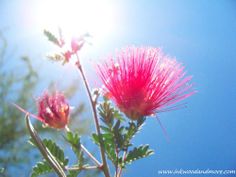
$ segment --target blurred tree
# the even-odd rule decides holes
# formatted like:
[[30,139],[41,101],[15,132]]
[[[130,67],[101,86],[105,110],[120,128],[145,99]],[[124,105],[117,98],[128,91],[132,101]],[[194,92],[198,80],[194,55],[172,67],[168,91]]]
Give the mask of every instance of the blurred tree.
[[[24,108],[31,108],[35,101],[32,96],[40,80],[40,79],[36,71],[33,67],[29,58],[25,56],[21,58],[20,62],[25,64],[24,70],[20,70],[16,67],[9,70],[8,66],[10,58],[6,57],[7,41],[0,30],[0,176],[4,177],[9,176],[25,176],[29,176],[31,167],[40,157],[39,152],[27,143],[26,143],[29,136],[26,128],[23,114],[11,105],[12,102],[18,104]],[[71,115],[71,129],[78,131],[81,134],[85,134],[90,132],[91,119],[84,119],[81,115],[85,110],[84,104],[79,104]],[[63,141],[63,137],[58,137],[57,133],[53,132],[50,128],[44,128],[36,121],[38,131],[44,135],[59,138]],[[78,90],[77,81],[76,81],[65,89],[65,93],[69,98],[74,96]],[[48,88],[53,89],[53,84],[52,82]],[[88,176],[93,176],[96,173],[86,174]],[[79,123],[75,123],[78,121],[78,116],[80,116]]]
[[[24,138],[27,133],[23,121],[19,121],[19,118],[23,116],[19,111],[12,109],[10,105],[10,101],[19,102],[22,106],[26,107],[32,104],[32,99],[29,99],[32,93],[36,86],[38,79],[38,75],[33,69],[29,59],[27,57],[23,57],[22,60],[27,66],[27,73],[21,76],[17,75],[13,71],[9,71],[6,67],[7,60],[6,55],[7,42],[1,32],[0,34],[1,39],[0,60],[0,156],[1,176],[10,176],[10,170],[15,164],[19,164],[26,163],[28,159],[24,158],[25,154],[23,153],[16,153],[19,151],[26,152],[27,148],[24,144],[25,138]],[[19,168],[22,166],[20,164]]]

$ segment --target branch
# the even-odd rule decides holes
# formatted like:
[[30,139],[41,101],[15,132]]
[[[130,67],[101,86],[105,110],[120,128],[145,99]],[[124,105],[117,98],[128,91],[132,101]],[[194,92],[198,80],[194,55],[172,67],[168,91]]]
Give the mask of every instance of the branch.
[[35,142],[40,151],[43,156],[47,161],[50,165],[55,171],[58,175],[60,177],[66,177],[66,174],[65,174],[63,169],[59,163],[57,161],[47,149],[44,145],[41,140],[38,136],[31,123],[29,119],[29,115],[27,113],[26,115],[26,124],[28,129],[31,136]]
[[[87,93],[89,97],[89,101],[90,101],[93,113],[94,120],[96,131],[99,137],[102,137],[101,136],[101,131],[100,129],[98,117],[97,118],[96,104],[93,99],[91,94],[89,86],[87,81],[82,67],[79,60],[78,54],[76,53],[77,60],[78,60],[76,64],[80,72],[83,79],[83,81],[85,85]],[[105,152],[104,143],[102,139],[100,138],[99,138],[100,146],[100,150],[102,161],[102,167],[105,177],[110,177],[110,175],[106,159]]]
[[100,169],[100,167],[98,166],[75,166],[71,167],[67,167],[66,170],[71,171],[84,170]]

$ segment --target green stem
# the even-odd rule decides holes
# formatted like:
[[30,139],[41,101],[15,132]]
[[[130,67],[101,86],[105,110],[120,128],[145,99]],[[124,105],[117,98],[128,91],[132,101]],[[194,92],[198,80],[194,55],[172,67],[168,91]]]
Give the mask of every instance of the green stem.
[[[127,149],[125,152],[124,150],[122,161],[125,161],[127,153]],[[122,168],[121,166],[118,172],[117,177],[121,177],[122,169]]]
[[118,177],[118,167],[119,153],[117,147],[115,149],[116,156],[117,158],[116,157],[115,171],[115,177]]
[[86,147],[84,147],[81,143],[81,149],[91,158],[98,167],[102,167],[102,164],[89,152]]
[[[85,85],[87,93],[89,97],[89,100],[91,104],[94,120],[96,131],[99,137],[101,137],[101,131],[100,129],[98,117],[97,118],[96,104],[93,100],[92,95],[90,91],[90,89],[86,78],[82,67],[79,60],[78,54],[76,52],[77,62],[77,66],[80,72],[83,79],[83,81]],[[100,152],[102,160],[102,169],[104,173],[105,177],[110,177],[110,175],[106,159],[105,152],[104,143],[102,139],[101,138],[99,138],[100,144]]]
[[[81,149],[92,159],[97,166],[98,167],[100,168],[102,165],[94,156],[90,153],[84,145],[80,144]],[[71,132],[68,126],[66,126],[65,129],[67,132]]]
[[29,119],[29,115],[27,113],[26,116],[26,124],[30,134],[32,138],[36,144],[41,153],[45,159],[50,165],[52,167],[59,177],[66,177],[66,174],[65,174],[63,169],[59,163],[47,149],[44,145],[34,129],[34,128],[31,123]]
[[99,169],[99,167],[97,166],[75,166],[71,167],[68,167],[67,170],[70,171],[84,170],[90,170],[95,169]]

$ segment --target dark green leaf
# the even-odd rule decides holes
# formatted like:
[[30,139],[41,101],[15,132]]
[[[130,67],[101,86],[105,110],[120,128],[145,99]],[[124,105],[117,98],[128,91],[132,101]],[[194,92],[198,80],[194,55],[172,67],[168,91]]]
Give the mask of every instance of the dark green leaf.
[[100,127],[104,132],[111,133],[111,129],[107,127],[103,126],[100,126]]
[[146,157],[151,155],[155,152],[153,150],[149,149],[149,145],[142,145],[138,147],[135,147],[133,150],[129,151],[124,162],[123,163],[125,164],[130,163],[135,160],[139,160],[138,159]]
[[78,134],[76,133],[73,134],[72,132],[67,132],[66,139],[68,142],[72,144],[78,148],[80,148],[80,138]]
[[140,119],[136,122],[131,121],[130,120],[129,125],[130,126],[126,127],[126,132],[124,136],[124,147],[123,147],[125,151],[129,146],[133,145],[130,142],[133,137],[139,132],[144,124],[145,118],[141,118],[143,119]]
[[100,144],[99,137],[97,134],[93,133],[92,136],[92,140],[93,140],[95,144],[99,145]]
[[53,172],[53,170],[49,164],[45,161],[41,162],[39,162],[33,167],[31,177],[36,177],[43,174]]
[[113,128],[114,139],[116,144],[116,148],[122,149],[124,144],[124,132],[125,134],[124,130],[123,132],[124,128],[123,126],[120,126],[121,122],[122,121],[118,120],[117,121],[114,127]]
[[114,121],[114,119],[118,119],[119,121],[123,121],[125,120],[119,110],[118,110],[114,107],[112,106],[111,102],[110,102],[106,99],[104,99],[104,102],[103,102],[99,105],[98,110],[101,120],[108,126],[111,127],[113,125]]
[[68,175],[66,176],[69,177],[77,177],[78,175],[81,171],[82,170],[77,170],[75,171],[69,171]]
[[106,153],[109,159],[115,164],[116,164],[117,157],[116,156],[115,149],[114,145],[110,144],[105,144],[105,147]]
[[[101,137],[104,143],[104,145],[105,151],[109,159],[114,163],[116,162],[115,146],[114,142],[113,135],[109,133],[104,133],[106,134],[101,134]],[[92,140],[93,140],[95,144],[99,145],[100,144],[99,137],[97,134],[93,133],[92,136]]]
[[67,142],[69,142],[72,147],[72,149],[76,155],[78,160],[78,164],[81,165],[82,165],[84,160],[83,156],[83,152],[81,151],[81,147],[80,138],[78,134],[79,133],[74,133],[74,134],[71,132],[67,132],[66,136],[65,138]]
[[54,157],[61,163],[64,165],[64,166],[68,164],[68,160],[69,159],[65,158],[63,150],[59,147],[56,143],[49,139],[43,139],[43,143]]

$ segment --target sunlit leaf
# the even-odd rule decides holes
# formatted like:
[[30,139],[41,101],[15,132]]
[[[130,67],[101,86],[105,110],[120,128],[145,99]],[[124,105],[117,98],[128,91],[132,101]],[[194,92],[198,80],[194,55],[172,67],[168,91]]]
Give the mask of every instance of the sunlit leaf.
[[47,58],[53,61],[64,61],[65,59],[65,57],[61,54],[55,53],[53,54],[49,54],[48,53]]
[[49,41],[59,46],[60,46],[59,38],[58,40],[57,37],[49,31],[48,30],[44,30],[44,34],[48,39]]

